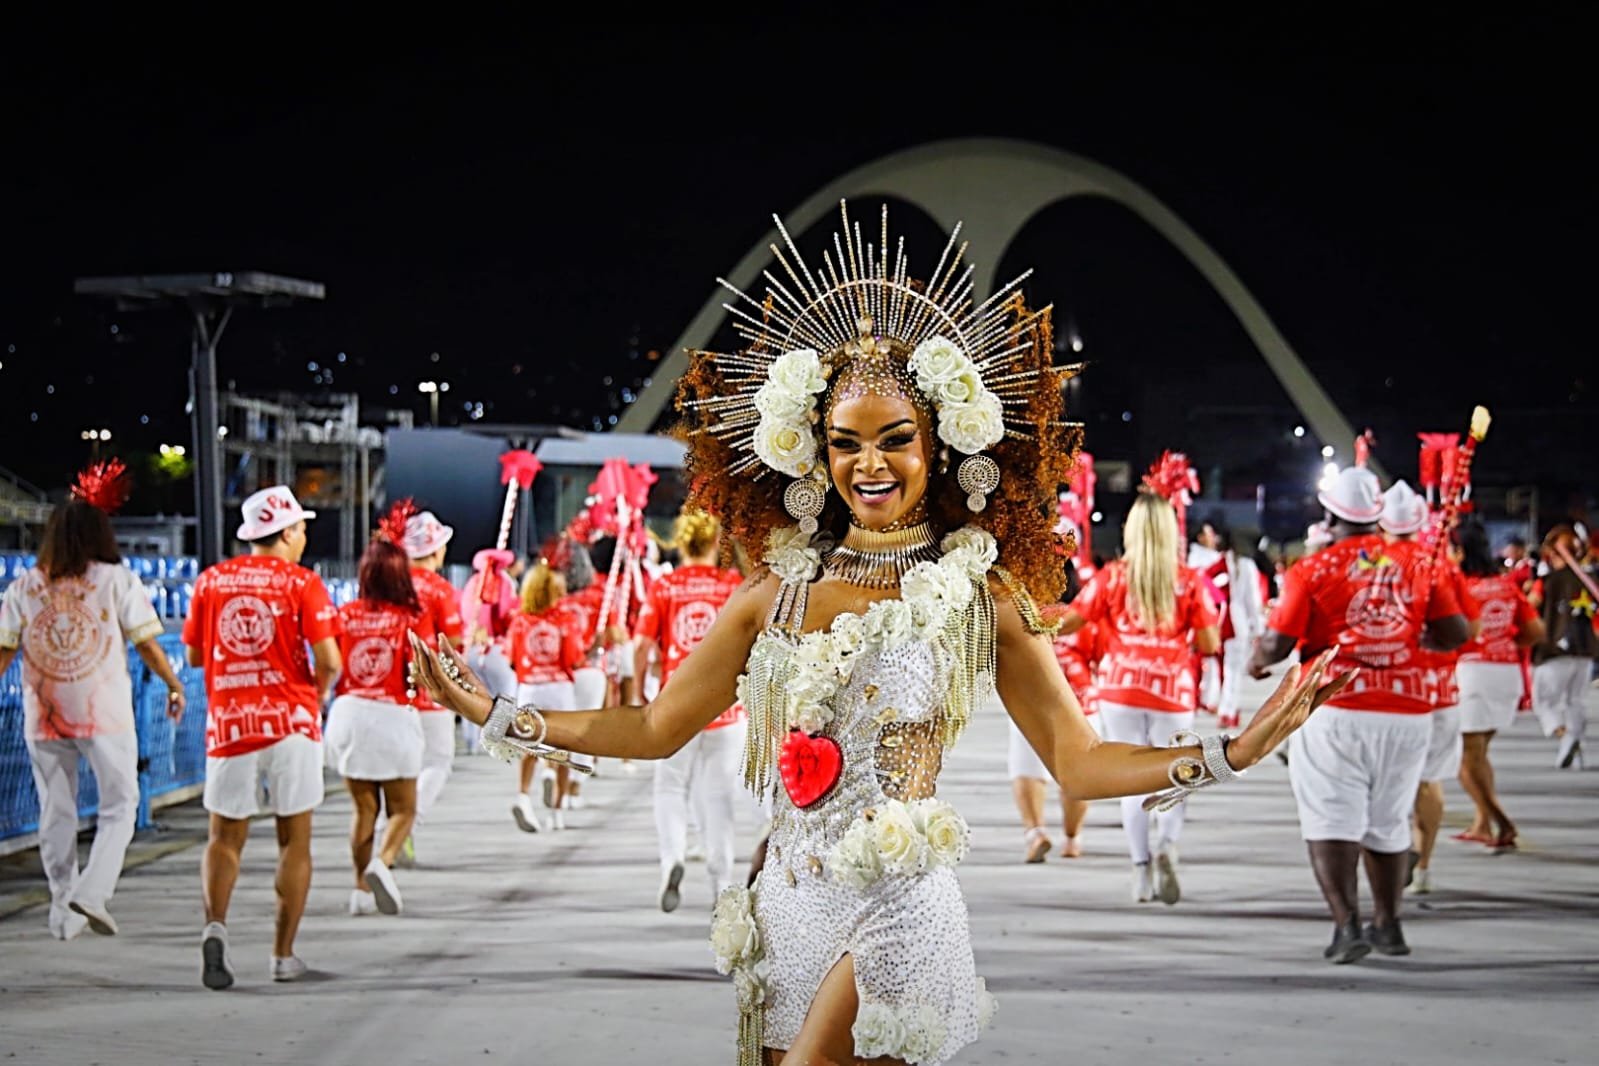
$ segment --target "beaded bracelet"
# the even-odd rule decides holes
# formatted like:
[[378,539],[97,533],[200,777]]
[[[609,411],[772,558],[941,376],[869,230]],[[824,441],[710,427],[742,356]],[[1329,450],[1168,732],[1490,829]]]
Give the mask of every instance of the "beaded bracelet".
[[502,695],[495,698],[488,718],[484,723],[481,739],[483,751],[508,763],[526,756],[538,757],[582,774],[592,774],[592,767],[573,760],[571,752],[545,744],[549,727],[541,711],[533,705],[517,706],[511,698]]
[[1232,781],[1242,776],[1244,772],[1233,769],[1226,757],[1226,745],[1231,737],[1225,734],[1201,737],[1191,732],[1183,731],[1173,735],[1169,743],[1173,747],[1183,747],[1197,744],[1200,748],[1200,759],[1185,754],[1173,760],[1168,769],[1168,777],[1173,787],[1146,797],[1142,805],[1144,810],[1165,811],[1185,800],[1192,793],[1215,784]]

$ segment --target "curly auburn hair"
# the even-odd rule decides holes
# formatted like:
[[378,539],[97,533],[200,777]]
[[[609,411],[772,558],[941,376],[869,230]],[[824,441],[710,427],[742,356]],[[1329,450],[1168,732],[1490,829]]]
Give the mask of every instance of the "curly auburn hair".
[[[999,547],[998,565],[1007,569],[1039,603],[1055,603],[1066,582],[1058,551],[1060,538],[1055,532],[1058,487],[1068,482],[1081,444],[1081,427],[1064,421],[1063,385],[1074,371],[1052,365],[1052,326],[1048,310],[1027,323],[1028,310],[1019,292],[1004,305],[1015,328],[1009,347],[1031,344],[986,372],[991,375],[1034,375],[1025,414],[1007,411],[1007,423],[1027,425],[1027,439],[1008,435],[987,451],[1001,468],[1001,483],[982,512],[971,513],[956,478],[961,455],[952,453],[947,471],[938,472],[940,443],[934,437],[934,460],[927,491],[929,519],[939,535],[972,524],[994,535]],[[690,351],[690,367],[679,380],[675,403],[681,418],[673,433],[687,444],[688,507],[700,509],[720,519],[731,538],[758,560],[772,530],[794,524],[782,501],[789,480],[762,466],[762,476],[729,473],[745,456],[708,430],[711,417],[696,403],[731,392],[712,352]],[[842,538],[849,521],[848,508],[832,491],[819,521],[820,528]],[[818,439],[819,454],[826,456],[826,442]]]

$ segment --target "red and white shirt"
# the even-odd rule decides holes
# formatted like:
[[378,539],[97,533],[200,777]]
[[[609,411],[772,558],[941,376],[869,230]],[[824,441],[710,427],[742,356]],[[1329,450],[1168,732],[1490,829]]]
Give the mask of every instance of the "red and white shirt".
[[407,676],[410,653],[406,630],[411,629],[431,644],[437,642],[429,617],[392,604],[356,599],[339,610],[339,644],[343,666],[336,688],[337,694],[402,705],[407,704]]
[[[1456,668],[1460,657],[1460,649],[1445,651],[1432,651],[1418,648],[1418,654],[1423,665],[1433,670],[1435,675],[1431,697],[1435,708],[1453,707],[1459,703],[1459,692]],[[1468,590],[1466,580],[1458,565],[1451,561],[1444,561],[1440,566],[1437,577],[1438,583],[1449,588],[1468,623],[1480,618],[1480,607]]]
[[21,648],[25,738],[40,741],[86,738],[131,732],[135,727],[132,689],[124,641],[140,644],[159,635],[163,628],[139,579],[124,566],[92,561],[82,576],[51,581],[37,568],[30,569],[7,588],[0,606],[0,648]]
[[520,613],[512,620],[508,635],[508,641],[513,665],[519,682],[523,684],[540,684],[572,681],[574,671],[583,661],[585,649],[575,617],[557,604],[536,614]]
[[1055,636],[1053,643],[1054,653],[1067,681],[1077,696],[1085,715],[1093,715],[1097,710],[1099,694],[1093,675],[1093,665],[1099,658],[1101,652],[1097,648],[1097,627],[1092,624],[1085,624],[1072,634]]
[[[459,596],[449,581],[436,572],[417,567],[411,567],[411,577],[424,616],[431,631],[424,638],[430,646],[436,648],[438,636],[442,634],[458,648],[462,647],[464,624],[459,607]],[[424,689],[417,688],[417,697],[411,702],[419,711],[440,711],[444,709],[430,698]],[[417,635],[424,636],[420,627]]]
[[[663,687],[672,673],[701,642],[724,605],[744,580],[738,571],[711,566],[691,565],[678,568],[658,578],[651,586],[633,631],[635,639],[653,640],[662,650],[661,680]],[[709,729],[720,728],[744,720],[745,712],[742,704],[735,703],[705,727]]]
[[198,578],[181,639],[202,655],[208,699],[207,755],[221,757],[240,755],[266,747],[293,733],[320,740],[320,708],[307,646],[338,635],[337,613],[320,578],[310,570],[274,556],[238,556],[207,569]]
[[1071,603],[1070,609],[1098,627],[1098,638],[1102,643],[1098,672],[1098,697],[1101,701],[1150,710],[1172,712],[1195,711],[1198,687],[1192,667],[1191,645],[1195,631],[1218,624],[1220,614],[1205,582],[1194,569],[1179,564],[1173,620],[1151,633],[1142,627],[1129,610],[1126,562],[1117,559],[1098,571]]
[[1451,581],[1434,582],[1422,547],[1411,541],[1389,543],[1376,533],[1348,537],[1298,561],[1284,576],[1281,594],[1268,619],[1268,628],[1301,641],[1301,661],[1306,663],[1326,648],[1338,647],[1338,654],[1326,673],[1329,679],[1359,667],[1355,681],[1329,703],[1344,709],[1426,714],[1437,704],[1437,675],[1419,656],[1419,640],[1427,622],[1461,613]]
[[1505,573],[1491,576],[1466,578],[1466,588],[1480,607],[1481,628],[1479,634],[1459,650],[1459,661],[1464,662],[1480,662],[1519,665],[1524,659],[1524,650],[1516,645],[1515,639],[1525,624],[1538,617],[1513,574]]

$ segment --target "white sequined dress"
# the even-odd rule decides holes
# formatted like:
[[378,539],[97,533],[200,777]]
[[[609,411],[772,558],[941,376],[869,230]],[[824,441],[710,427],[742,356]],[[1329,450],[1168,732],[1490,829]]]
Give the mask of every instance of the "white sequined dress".
[[[932,642],[918,641],[863,654],[831,702],[833,718],[822,732],[840,746],[843,770],[835,786],[818,802],[799,810],[781,784],[774,791],[774,818],[764,866],[754,889],[754,913],[765,952],[767,994],[762,1044],[787,1049],[796,1040],[818,987],[842,956],[851,956],[860,1004],[855,1027],[856,1053],[862,1057],[889,1054],[913,1063],[943,1063],[976,1038],[992,1011],[992,1000],[976,974],[964,900],[952,864],[936,864],[912,874],[886,872],[864,886],[840,876],[828,861],[848,830],[863,815],[899,801],[908,805],[934,796],[945,740],[944,705],[953,666]],[[759,637],[750,657],[750,676],[764,675],[775,688],[783,686],[788,658],[795,652],[794,628],[773,624]]]

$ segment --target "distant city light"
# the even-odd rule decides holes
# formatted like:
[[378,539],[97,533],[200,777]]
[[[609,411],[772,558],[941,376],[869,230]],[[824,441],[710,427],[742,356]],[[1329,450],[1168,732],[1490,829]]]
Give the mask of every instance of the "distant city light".
[[1333,485],[1339,472],[1339,466],[1334,462],[1329,462],[1324,465],[1318,486],[1321,491],[1329,491]]
[[186,448],[182,445],[171,445],[162,443],[159,448],[160,452],[163,456],[175,456],[180,458],[186,455]]
[[437,351],[430,353],[430,361],[437,364],[440,360],[440,355]]
[[47,384],[46,391],[48,395],[52,395],[56,392],[54,384]]
[[140,416],[140,425],[148,425],[150,420],[148,414]]
[[347,354],[344,352],[339,352],[336,357],[338,362],[342,364],[346,362],[347,358]]
[[1296,425],[1293,430],[1294,437],[1301,438],[1305,435],[1305,427],[1302,425]]
[[1081,338],[1073,336],[1070,343],[1071,348],[1074,353],[1080,353],[1083,349],[1084,346]]
[[225,426],[218,426],[217,433],[218,438],[225,438],[228,434],[228,427],[224,425]]
[[1102,511],[1094,510],[1090,517],[1092,523],[1098,523],[1102,521],[1104,517]]
[[1334,447],[1330,445],[1324,445],[1321,450],[1321,454],[1323,458],[1329,459],[1333,458],[1335,451]]
[[1124,410],[1121,415],[1121,420],[1125,423],[1131,422],[1133,418],[1132,412],[1129,410]]

